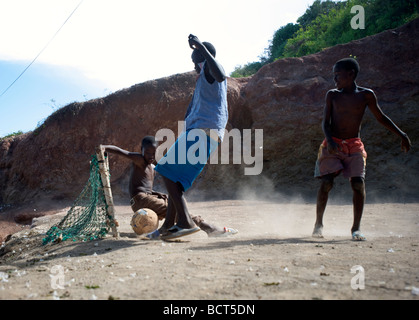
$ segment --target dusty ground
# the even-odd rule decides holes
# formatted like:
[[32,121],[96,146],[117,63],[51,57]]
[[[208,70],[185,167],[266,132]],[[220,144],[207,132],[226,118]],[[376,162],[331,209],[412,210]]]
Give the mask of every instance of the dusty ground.
[[[119,240],[107,235],[105,239],[88,242],[77,242],[67,241],[57,244],[40,245],[45,231],[65,215],[67,208],[54,215],[35,219],[32,229],[25,228],[3,245],[0,261],[0,299],[188,299],[195,300],[220,299],[224,300],[249,299],[397,299],[419,300],[419,286],[419,203],[406,204],[390,203],[366,205],[363,221],[363,231],[368,238],[368,242],[354,242],[350,240],[350,228],[352,220],[352,205],[329,204],[325,217],[324,239],[311,238],[315,206],[311,203],[276,203],[265,201],[226,200],[209,202],[189,202],[191,212],[217,224],[236,227],[240,234],[226,238],[209,238],[202,232],[186,237],[180,242],[146,241],[138,239],[133,233],[129,224],[132,214],[128,206],[116,206],[117,217],[121,224]],[[365,281],[364,289],[353,289],[351,285],[360,286],[363,274]],[[364,273],[357,269],[351,274],[351,268],[362,265]]]

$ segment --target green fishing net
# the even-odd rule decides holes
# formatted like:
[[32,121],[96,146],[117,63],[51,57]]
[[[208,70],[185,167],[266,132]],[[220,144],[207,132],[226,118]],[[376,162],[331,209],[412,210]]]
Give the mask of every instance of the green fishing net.
[[53,226],[47,231],[46,236],[43,240],[43,244],[56,241],[56,242],[63,241],[68,239],[86,241],[92,240],[104,237],[109,231],[110,227],[115,227],[115,221],[114,217],[108,214],[108,207],[105,196],[97,156],[93,154],[90,164],[90,177],[84,188],[69,210],[64,218],[60,222]]

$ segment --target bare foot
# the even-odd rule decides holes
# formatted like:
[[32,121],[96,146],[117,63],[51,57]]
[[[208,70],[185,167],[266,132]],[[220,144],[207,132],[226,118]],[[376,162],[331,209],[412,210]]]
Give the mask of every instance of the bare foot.
[[222,229],[217,229],[211,232],[207,232],[208,236],[211,237],[216,237],[225,236],[234,235],[238,233],[238,230],[233,228],[225,227]]
[[352,240],[357,241],[366,241],[366,237],[362,234],[360,230],[359,230],[352,232]]
[[312,237],[319,238],[323,238],[322,229],[323,231],[323,226],[315,226],[312,234]]

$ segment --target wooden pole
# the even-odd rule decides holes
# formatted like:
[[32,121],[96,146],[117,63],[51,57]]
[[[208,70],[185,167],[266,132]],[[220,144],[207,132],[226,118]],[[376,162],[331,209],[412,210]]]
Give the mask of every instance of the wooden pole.
[[115,217],[115,211],[112,194],[110,182],[109,171],[109,162],[107,157],[105,157],[104,152],[102,145],[98,145],[100,146],[96,148],[96,153],[99,165],[100,172],[107,206],[107,211],[109,215],[113,221],[109,221],[112,231],[114,237],[119,237],[119,234],[117,230],[118,223]]

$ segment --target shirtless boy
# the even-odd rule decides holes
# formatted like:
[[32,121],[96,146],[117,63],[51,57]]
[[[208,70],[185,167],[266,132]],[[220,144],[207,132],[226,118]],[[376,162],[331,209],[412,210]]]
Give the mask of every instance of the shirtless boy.
[[[147,136],[142,140],[141,153],[128,151],[112,145],[101,145],[105,152],[113,153],[127,158],[132,161],[129,183],[129,190],[131,201],[130,201],[133,213],[142,208],[148,208],[155,211],[160,221],[165,219],[168,205],[168,199],[167,195],[153,190],[155,174],[154,166],[157,143],[154,137]],[[230,228],[221,228],[210,224],[206,222],[199,216],[192,216],[193,222],[210,236],[228,235],[237,233],[237,230]],[[167,230],[162,227],[158,231],[150,233],[146,237],[150,239],[156,239]]]
[[362,241],[367,239],[360,231],[360,224],[365,201],[365,167],[367,155],[360,137],[361,122],[367,106],[379,123],[401,138],[401,151],[408,152],[411,146],[408,136],[395,125],[389,117],[385,115],[378,105],[376,96],[372,90],[358,86],[355,81],[360,68],[355,59],[348,58],[340,60],[335,64],[333,69],[336,88],[327,92],[322,125],[325,138],[319,150],[315,171],[315,177],[321,178],[321,184],[317,196],[316,221],[312,237],[322,237],[323,217],[328,199],[328,195],[333,186],[334,178],[342,171],[344,178],[349,178],[353,193],[353,224],[351,230],[353,240]]

